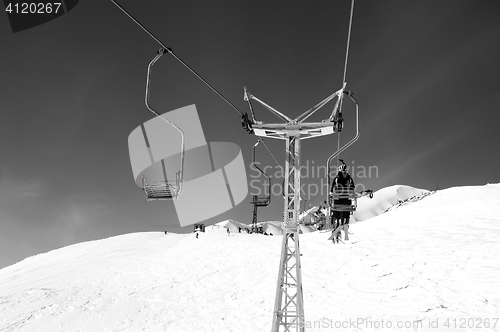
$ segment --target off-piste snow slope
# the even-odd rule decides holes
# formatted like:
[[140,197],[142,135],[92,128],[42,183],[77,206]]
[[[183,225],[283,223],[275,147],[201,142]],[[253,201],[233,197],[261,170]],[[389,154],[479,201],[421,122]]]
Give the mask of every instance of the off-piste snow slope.
[[[223,331],[247,332],[270,331],[278,271],[281,236],[267,236],[245,233],[228,235],[223,227],[211,226],[197,238],[193,234],[136,233],[77,244],[34,256],[0,270],[0,331]],[[424,198],[351,225],[350,241],[338,245],[327,240],[329,233],[316,232],[301,234],[302,267],[306,331],[500,331],[500,299],[500,184],[489,184],[484,186],[456,187],[432,193]]]

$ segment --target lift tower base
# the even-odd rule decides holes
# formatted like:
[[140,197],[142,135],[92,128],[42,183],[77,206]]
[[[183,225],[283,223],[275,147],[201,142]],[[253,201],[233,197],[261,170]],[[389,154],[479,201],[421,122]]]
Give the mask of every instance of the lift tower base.
[[286,138],[286,145],[285,184],[284,188],[285,198],[283,232],[283,238],[281,250],[280,261],[272,327],[272,332],[279,332],[280,326],[284,327],[284,331],[296,331],[305,332],[305,327],[301,269],[299,239],[300,230],[298,220],[300,201],[300,136],[291,136]]

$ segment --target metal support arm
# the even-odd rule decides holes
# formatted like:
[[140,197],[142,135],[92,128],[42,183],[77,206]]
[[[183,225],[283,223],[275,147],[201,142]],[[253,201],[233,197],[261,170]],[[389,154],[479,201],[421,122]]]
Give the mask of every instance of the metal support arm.
[[[339,98],[336,103],[334,107],[334,113],[338,109],[338,105],[343,93],[345,88],[345,83],[342,88],[326,98],[322,101],[307,111],[305,112],[295,119],[299,123],[304,121],[327,103],[333,99],[336,95]],[[333,117],[332,115],[328,120],[323,120],[326,121],[332,121]]]
[[349,147],[359,138],[359,105],[355,99],[352,95],[352,93],[348,93],[349,97],[355,102],[356,106],[356,136],[342,147],[339,149],[328,158],[327,163],[327,172],[328,184],[328,188],[330,188],[331,184],[330,168],[330,164],[332,160]]
[[245,97],[248,99],[246,100],[252,99],[256,100],[258,102],[274,114],[283,120],[289,123],[293,123],[295,121],[277,110],[273,108],[264,102],[249,93],[245,90]]

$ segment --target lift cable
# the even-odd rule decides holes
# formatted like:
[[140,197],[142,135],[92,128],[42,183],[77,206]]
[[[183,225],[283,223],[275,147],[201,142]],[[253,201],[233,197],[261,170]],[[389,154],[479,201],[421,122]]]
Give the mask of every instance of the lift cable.
[[346,53],[344,70],[343,83],[344,85],[346,82],[346,78],[348,59],[348,55],[349,51],[350,41],[352,26],[353,16],[354,4],[354,0],[352,0],[351,7],[350,20],[349,25],[347,42]]
[[241,111],[225,97],[203,78],[181,59],[175,54],[171,48],[167,47],[145,27],[129,13],[120,5],[114,0],[110,0],[120,9],[132,20],[138,25],[147,33],[167,51],[171,55],[190,71],[220,97],[241,115],[244,116],[245,114]]
[[281,171],[284,171],[284,169],[277,160],[273,154],[265,143],[265,141],[261,139],[261,141],[264,145],[265,147],[268,151],[276,163],[281,169]]
[[[341,134],[342,133],[338,132],[337,143],[337,151],[341,150],[340,149]],[[339,165],[340,152],[337,156],[337,168]],[[328,172],[330,171],[328,170],[327,170]],[[330,189],[329,187],[328,190]]]
[[[351,5],[350,19],[349,24],[347,42],[345,60],[344,70],[343,81],[343,87],[347,86],[346,85],[346,76],[347,72],[348,58],[350,43],[351,34],[354,9],[354,0],[352,0]],[[340,109],[339,107],[340,112],[341,112],[343,100],[343,94],[341,94],[340,99]],[[338,133],[338,151],[340,148],[340,130]],[[340,153],[337,157],[337,164],[338,166],[340,155]]]

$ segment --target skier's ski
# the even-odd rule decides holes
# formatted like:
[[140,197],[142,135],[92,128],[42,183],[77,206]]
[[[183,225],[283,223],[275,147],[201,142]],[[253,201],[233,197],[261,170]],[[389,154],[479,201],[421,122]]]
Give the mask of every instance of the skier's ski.
[[342,230],[344,230],[345,236],[345,240],[349,240],[348,234],[349,234],[348,230],[349,226],[349,224],[343,224],[345,225],[340,225],[335,228],[332,232],[328,240],[333,240],[335,239],[340,240],[340,236],[338,233]]
[[329,238],[327,239],[329,240],[333,240],[341,230],[341,225],[340,225],[336,227],[332,232]]

